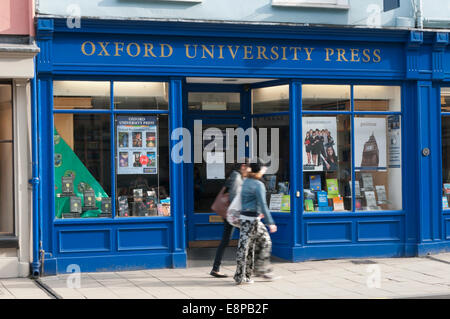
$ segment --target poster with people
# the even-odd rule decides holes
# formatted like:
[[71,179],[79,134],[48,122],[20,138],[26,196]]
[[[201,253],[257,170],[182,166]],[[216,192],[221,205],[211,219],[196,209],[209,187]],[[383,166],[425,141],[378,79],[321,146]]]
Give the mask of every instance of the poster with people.
[[303,148],[303,171],[334,171],[338,170],[337,137],[337,122],[336,117],[302,117],[302,124]]
[[371,118],[369,117],[357,117],[354,119],[355,139],[354,138],[355,146],[355,163],[356,169],[373,170],[386,170],[387,163],[386,162],[386,118],[382,117]]
[[152,116],[118,116],[116,122],[117,142],[118,174],[157,174],[157,118]]

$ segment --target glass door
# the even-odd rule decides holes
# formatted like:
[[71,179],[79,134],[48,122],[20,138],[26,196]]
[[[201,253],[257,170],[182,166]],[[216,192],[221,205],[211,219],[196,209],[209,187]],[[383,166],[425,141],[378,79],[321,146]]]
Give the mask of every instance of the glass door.
[[[189,191],[188,196],[189,200],[187,218],[189,247],[212,247],[217,246],[222,236],[223,228],[223,219],[212,211],[211,207],[217,195],[224,185],[225,181],[237,164],[239,158],[243,158],[246,153],[246,143],[239,143],[235,133],[237,128],[246,131],[246,121],[242,118],[207,118],[194,118],[190,120],[194,160],[188,169],[188,179],[187,183]],[[237,239],[237,231],[232,238]]]

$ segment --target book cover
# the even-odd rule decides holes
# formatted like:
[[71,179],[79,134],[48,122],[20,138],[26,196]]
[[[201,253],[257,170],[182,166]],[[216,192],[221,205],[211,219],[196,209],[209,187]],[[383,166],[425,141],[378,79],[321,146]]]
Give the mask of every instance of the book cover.
[[450,184],[447,183],[443,184],[444,192],[444,194],[448,195],[446,194],[450,195]]
[[361,210],[362,208],[362,203],[360,199],[356,199],[355,202],[355,206],[356,210]]
[[333,211],[333,208],[329,206],[324,206],[326,207],[318,207],[318,211],[321,212],[329,212]]
[[387,202],[386,191],[385,186],[383,185],[377,185],[375,186],[378,200],[379,203],[383,204]]
[[309,212],[315,211],[314,210],[314,205],[312,200],[310,199],[306,199],[305,202],[305,210]]
[[269,210],[274,211],[279,211],[281,210],[281,206],[283,194],[271,194],[270,197]]
[[304,189],[304,199],[309,199],[314,201],[316,198],[315,192],[311,190],[307,189]]
[[281,203],[281,207],[280,211],[283,212],[290,212],[290,195],[283,195],[282,198]]
[[327,192],[323,191],[319,191],[318,193],[317,191],[318,205],[320,207],[324,207],[328,206],[328,203]]
[[313,190],[320,191],[321,189],[321,176],[319,175],[310,175],[310,189]]
[[446,196],[444,196],[442,197],[443,209],[447,209],[449,208],[448,203],[448,201]]
[[355,196],[357,197],[361,197],[361,192],[360,185],[359,181],[355,181]]
[[368,173],[362,173],[361,175],[362,185],[365,191],[366,190],[373,190],[373,178],[372,174]]
[[327,186],[328,198],[335,198],[335,197],[339,196],[339,192],[338,183],[337,179],[327,179],[326,182]]
[[377,207],[376,199],[375,196],[375,192],[373,191],[366,191],[364,192],[366,200],[366,205],[369,207]]
[[333,198],[333,205],[334,211],[343,211],[345,210],[344,205],[343,198],[340,196]]

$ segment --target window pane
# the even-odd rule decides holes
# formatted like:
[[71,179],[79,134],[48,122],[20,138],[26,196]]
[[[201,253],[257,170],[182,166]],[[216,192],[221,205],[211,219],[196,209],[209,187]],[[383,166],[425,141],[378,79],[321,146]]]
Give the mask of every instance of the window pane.
[[267,202],[272,211],[290,212],[290,208],[287,206],[290,202],[289,194],[290,176],[290,131],[289,116],[285,115],[283,116],[257,117],[253,119],[253,125],[256,130],[258,141],[258,156],[264,160],[270,159],[271,165],[264,176],[267,192]]
[[54,109],[106,109],[110,107],[110,82],[86,81],[53,81]]
[[355,136],[355,188],[356,210],[402,210],[402,204],[401,138],[401,118],[399,115],[377,116],[358,116],[354,118]]
[[252,110],[253,114],[264,113],[271,113],[285,111],[289,111],[289,85],[281,85],[279,86],[275,86],[256,89],[252,89]]
[[0,84],[0,141],[12,141],[13,137],[12,104],[11,85],[7,84]]
[[168,109],[168,84],[164,82],[114,82],[114,106],[118,109],[143,109],[166,110]]
[[54,114],[54,142],[55,190],[56,197],[55,204],[55,218],[102,217],[111,217],[111,190],[110,119],[110,115],[102,115]]
[[[201,130],[194,130],[193,138],[194,148],[201,148],[202,156],[202,163],[194,163],[193,170],[194,209],[196,213],[211,213],[211,205],[224,184],[225,180],[238,165],[238,161],[245,156],[245,144],[240,146],[237,135],[238,124],[208,124],[202,123]],[[216,163],[213,161],[207,163],[209,154],[219,156],[224,155],[224,162],[217,158]],[[228,144],[227,132],[230,140],[233,138],[233,148]],[[196,144],[201,142],[201,145]]]
[[11,84],[0,84],[0,164],[0,235],[14,234],[14,167],[13,162],[14,158],[13,151],[13,124],[12,107]]
[[449,157],[450,151],[450,117],[444,116],[442,118],[442,164],[443,186],[443,209],[449,209],[448,203],[450,199],[450,155]]
[[450,88],[441,88],[441,106],[442,112],[450,112]]
[[188,92],[188,104],[189,110],[216,111],[240,111],[240,93],[220,92]]
[[354,86],[354,109],[357,111],[401,111],[401,90],[400,86],[377,86],[363,85]]
[[13,180],[13,143],[0,143],[0,215],[0,235],[9,234],[14,234],[14,202],[13,191],[14,187]]
[[116,193],[116,215],[120,217],[143,216],[170,216],[170,209],[169,138],[168,134],[169,130],[167,115],[116,115],[116,180],[117,184]]
[[303,144],[303,159],[304,209],[305,212],[329,212],[350,211],[352,208],[351,188],[349,184],[351,177],[350,116],[344,115],[336,116],[304,116],[302,120]]
[[337,111],[350,110],[350,85],[302,85],[302,110],[328,111],[326,110]]

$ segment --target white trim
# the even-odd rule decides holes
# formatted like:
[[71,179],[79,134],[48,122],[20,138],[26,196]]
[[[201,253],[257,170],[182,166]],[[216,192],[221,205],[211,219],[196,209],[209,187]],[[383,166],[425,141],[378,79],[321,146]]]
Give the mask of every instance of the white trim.
[[320,0],[272,0],[272,6],[278,6],[301,7],[315,8],[324,9],[335,9],[346,10],[351,9],[349,5],[348,0],[336,0],[332,1]]

